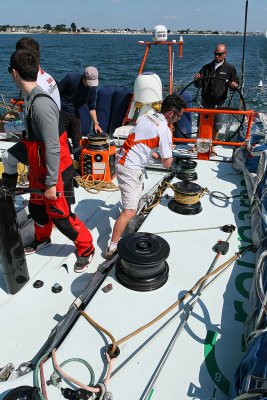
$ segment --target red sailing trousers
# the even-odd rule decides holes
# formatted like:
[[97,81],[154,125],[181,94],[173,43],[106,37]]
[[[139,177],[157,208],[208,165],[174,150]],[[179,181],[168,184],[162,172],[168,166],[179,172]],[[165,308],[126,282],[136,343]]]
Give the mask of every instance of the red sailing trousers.
[[[60,146],[60,163],[58,177],[58,181],[56,185],[56,189],[59,195],[56,200],[49,200],[42,194],[31,194],[30,198],[29,209],[31,215],[34,221],[35,231],[35,237],[39,242],[50,238],[53,224],[66,236],[74,242],[77,250],[78,256],[88,256],[94,249],[92,237],[90,231],[86,228],[84,224],[76,215],[71,212],[68,200],[68,191],[71,186],[72,174],[65,174],[65,172],[72,169],[72,161],[67,142],[68,138],[66,132],[59,136]],[[45,149],[44,144],[36,141],[23,141],[26,147],[30,169],[29,184],[30,188],[37,189],[46,189],[45,182],[47,171],[45,161]]]

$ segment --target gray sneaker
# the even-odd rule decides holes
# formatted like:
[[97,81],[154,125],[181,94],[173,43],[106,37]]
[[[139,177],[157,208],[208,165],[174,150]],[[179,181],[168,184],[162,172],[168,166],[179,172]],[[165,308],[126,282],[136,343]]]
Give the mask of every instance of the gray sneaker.
[[91,262],[92,262],[95,252],[95,250],[93,250],[89,256],[78,256],[74,266],[74,271],[77,273],[81,273],[85,271],[88,267]]
[[32,243],[28,246],[24,248],[25,255],[29,255],[34,253],[50,245],[51,245],[51,239],[49,239],[42,241],[37,241],[35,238]]
[[105,259],[109,260],[113,258],[113,257],[117,252],[117,247],[112,249],[111,251],[109,246],[106,250],[104,257]]

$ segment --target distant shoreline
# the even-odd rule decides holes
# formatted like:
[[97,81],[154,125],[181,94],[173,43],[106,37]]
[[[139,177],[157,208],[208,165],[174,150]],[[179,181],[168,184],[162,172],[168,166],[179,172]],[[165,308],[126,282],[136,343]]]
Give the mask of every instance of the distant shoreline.
[[[76,32],[78,33],[70,32],[36,32],[21,31],[17,32],[0,32],[0,34],[7,35],[32,35],[36,34],[41,35],[39,34],[50,35],[78,35],[76,36],[83,35],[132,35],[152,36],[152,33],[136,32]],[[174,36],[174,35],[178,36],[243,36],[243,33],[187,33],[182,33],[172,32],[167,35]],[[261,36],[264,34],[260,34],[249,32],[251,33],[247,33],[247,36]]]

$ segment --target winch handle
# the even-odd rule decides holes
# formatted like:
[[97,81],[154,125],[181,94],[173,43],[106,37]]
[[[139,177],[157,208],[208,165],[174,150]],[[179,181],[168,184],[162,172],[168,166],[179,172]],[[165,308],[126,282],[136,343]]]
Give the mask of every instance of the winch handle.
[[[41,194],[45,193],[45,189],[29,188],[9,188],[2,186],[4,187],[0,187],[0,197],[3,197],[15,195],[21,195],[30,193],[37,194]],[[61,192],[56,192],[56,196],[59,197],[61,196]]]

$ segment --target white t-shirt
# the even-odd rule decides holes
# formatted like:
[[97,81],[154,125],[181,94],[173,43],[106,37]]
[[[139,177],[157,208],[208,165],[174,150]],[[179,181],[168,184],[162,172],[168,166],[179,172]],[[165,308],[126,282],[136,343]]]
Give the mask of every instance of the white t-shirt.
[[117,162],[129,169],[135,169],[144,168],[150,160],[153,152],[159,150],[161,158],[168,158],[172,157],[172,134],[170,129],[169,129],[167,121],[163,114],[159,113],[155,113],[150,115],[146,114],[140,117],[136,125],[124,143],[118,155]]
[[37,78],[37,84],[45,91],[51,96],[56,103],[60,111],[61,107],[60,96],[56,81],[54,80],[52,76],[47,73],[40,67]]
[[224,61],[217,63],[216,61],[215,63],[215,70],[219,67],[225,62]]

